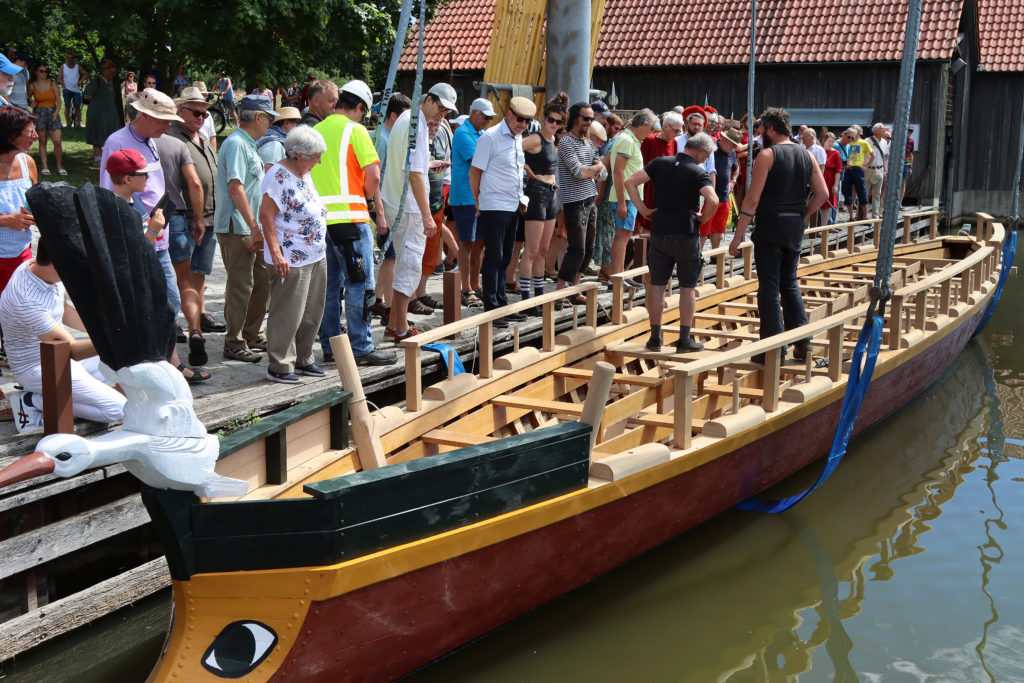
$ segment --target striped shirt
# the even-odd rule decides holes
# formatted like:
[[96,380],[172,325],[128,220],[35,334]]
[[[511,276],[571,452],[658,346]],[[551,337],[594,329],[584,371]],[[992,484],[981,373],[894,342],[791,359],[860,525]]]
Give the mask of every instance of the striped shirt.
[[28,270],[33,260],[21,264],[15,271],[0,298],[0,326],[3,330],[5,346],[10,367],[15,377],[26,376],[40,366],[40,335],[47,333],[62,323],[65,304],[65,289],[62,283],[48,284]]
[[565,134],[559,142],[558,147],[558,185],[563,204],[582,201],[597,196],[596,181],[592,178],[582,178],[582,173],[584,168],[592,165],[598,157],[598,153],[591,141],[586,138],[580,139],[571,134]]

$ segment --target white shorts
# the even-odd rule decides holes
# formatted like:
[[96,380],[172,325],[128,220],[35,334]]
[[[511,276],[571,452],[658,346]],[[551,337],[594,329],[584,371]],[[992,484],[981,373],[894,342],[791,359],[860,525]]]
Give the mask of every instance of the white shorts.
[[412,297],[419,285],[422,272],[422,263],[427,239],[423,229],[423,219],[420,214],[405,212],[402,217],[399,225],[394,228],[393,243],[396,255],[393,283],[393,289],[400,293]]
[[[71,374],[73,414],[76,417],[104,423],[114,422],[123,419],[126,397],[107,384],[99,370],[100,359],[97,355],[80,361],[70,360]],[[35,366],[30,372],[15,375],[15,379],[28,391],[33,392],[32,402],[35,408],[42,409],[42,375],[40,366]]]

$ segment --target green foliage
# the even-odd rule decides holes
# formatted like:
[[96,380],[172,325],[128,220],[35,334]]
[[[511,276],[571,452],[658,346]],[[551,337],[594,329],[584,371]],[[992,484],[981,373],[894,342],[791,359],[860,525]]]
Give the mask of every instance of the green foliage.
[[230,421],[217,431],[218,438],[222,439],[236,431],[250,425],[258,423],[262,420],[257,414],[255,408],[246,415],[236,418]]
[[[168,91],[179,67],[190,75],[225,72],[239,88],[262,83],[274,87],[302,78],[307,71],[317,71],[341,78],[363,78],[373,84],[387,72],[401,0],[386,0],[376,3],[353,0],[161,0],[141,4],[135,0],[54,0],[42,3],[37,0],[7,0],[0,4],[0,21],[9,47],[19,47],[54,67],[63,61],[65,51],[73,51],[87,70],[94,75],[99,61],[107,56],[117,61],[123,73],[130,69],[142,74],[158,68],[164,89]],[[428,15],[432,15],[439,0],[428,0]]]

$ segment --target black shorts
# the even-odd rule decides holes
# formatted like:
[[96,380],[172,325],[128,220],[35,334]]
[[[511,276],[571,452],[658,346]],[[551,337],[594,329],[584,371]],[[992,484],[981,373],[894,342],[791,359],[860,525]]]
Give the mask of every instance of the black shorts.
[[698,235],[651,235],[647,259],[652,285],[659,286],[666,286],[671,278],[673,267],[677,267],[677,275],[680,287],[695,288],[699,281],[703,266]]
[[544,221],[556,219],[556,206],[555,201],[556,185],[547,183],[534,178],[526,183],[525,195],[530,199],[525,216],[525,220]]

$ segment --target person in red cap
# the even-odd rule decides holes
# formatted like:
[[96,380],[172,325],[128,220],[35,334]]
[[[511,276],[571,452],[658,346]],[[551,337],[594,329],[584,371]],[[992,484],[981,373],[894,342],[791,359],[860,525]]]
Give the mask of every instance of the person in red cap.
[[153,244],[162,236],[166,221],[161,208],[154,209],[151,214],[146,211],[139,196],[144,191],[148,174],[161,169],[159,162],[147,164],[141,153],[133,149],[120,149],[111,153],[106,162],[106,169],[113,184],[113,192],[123,199],[139,213],[148,239]]
[[[703,132],[708,123],[708,114],[705,109],[697,105],[693,105],[684,109],[682,113],[685,129],[676,139],[677,149],[681,150],[685,148],[686,143],[691,137]],[[712,187],[716,181],[716,170],[714,165],[713,154],[702,165],[711,178]]]

